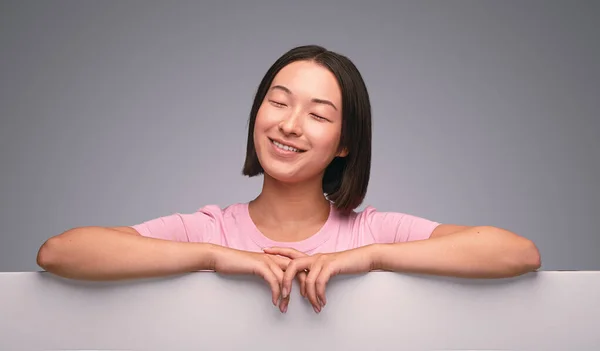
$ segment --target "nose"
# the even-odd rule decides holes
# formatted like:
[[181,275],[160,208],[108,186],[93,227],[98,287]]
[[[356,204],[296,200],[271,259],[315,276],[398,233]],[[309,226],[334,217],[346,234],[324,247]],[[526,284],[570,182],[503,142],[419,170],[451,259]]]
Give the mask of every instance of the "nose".
[[280,122],[279,127],[280,131],[286,135],[291,135],[300,136],[302,135],[301,114],[296,112],[291,112]]

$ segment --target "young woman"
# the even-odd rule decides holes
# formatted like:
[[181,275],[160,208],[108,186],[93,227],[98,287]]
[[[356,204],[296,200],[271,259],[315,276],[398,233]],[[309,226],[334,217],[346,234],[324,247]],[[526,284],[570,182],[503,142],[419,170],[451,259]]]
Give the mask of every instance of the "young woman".
[[403,213],[379,212],[371,206],[360,212],[354,211],[364,200],[369,179],[371,154],[371,111],[368,93],[359,71],[348,58],[318,46],[302,46],[290,50],[276,61],[260,82],[250,114],[246,159],[242,174],[249,176],[264,175],[262,192],[250,202],[233,204],[223,209],[209,204],[190,214],[173,214],[128,227],[82,227],[71,229],[46,241],[39,250],[37,261],[42,268],[57,275],[75,279],[106,280],[159,276],[209,269],[223,274],[253,274],[263,277],[270,285],[273,303],[283,312],[287,310],[292,280],[296,278],[300,281],[300,293],[309,300],[317,313],[326,305],[325,287],[330,277],[339,274],[350,274],[379,270],[477,278],[511,277],[535,270],[540,266],[540,255],[535,245],[528,239],[498,227],[443,224]]

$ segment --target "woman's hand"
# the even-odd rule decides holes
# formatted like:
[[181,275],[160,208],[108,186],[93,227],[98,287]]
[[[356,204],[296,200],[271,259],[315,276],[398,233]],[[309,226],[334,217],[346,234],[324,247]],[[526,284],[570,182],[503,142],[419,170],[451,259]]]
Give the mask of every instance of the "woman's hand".
[[[268,254],[274,257],[282,257],[290,261],[293,259],[304,257],[309,257],[304,253],[291,248],[266,248],[262,250]],[[306,298],[306,283],[305,285],[307,274],[305,271],[301,271],[296,274],[300,287],[300,294]],[[284,296],[283,295],[280,304],[280,309],[283,313],[287,312],[287,308],[289,303],[290,295],[289,293]],[[287,264],[284,268],[284,272],[287,268]]]
[[[272,292],[272,302],[276,307],[281,297],[281,286],[284,275],[284,270],[292,260],[286,257],[261,253],[256,253],[222,247],[215,254],[213,269],[215,272],[225,274],[250,274],[259,276],[268,282]],[[282,311],[281,305],[286,301],[283,297],[279,307]]]
[[290,249],[282,248],[275,248],[265,249],[265,252],[274,255],[284,256],[292,259],[285,270],[282,286],[282,295],[285,299],[291,292],[291,283],[294,278],[299,272],[307,275],[305,279],[305,287],[306,295],[313,306],[314,311],[319,313],[326,303],[325,287],[330,278],[339,274],[353,274],[369,272],[374,269],[373,251],[371,245],[354,249],[335,253],[323,254],[316,254],[311,256],[297,257],[291,257]]

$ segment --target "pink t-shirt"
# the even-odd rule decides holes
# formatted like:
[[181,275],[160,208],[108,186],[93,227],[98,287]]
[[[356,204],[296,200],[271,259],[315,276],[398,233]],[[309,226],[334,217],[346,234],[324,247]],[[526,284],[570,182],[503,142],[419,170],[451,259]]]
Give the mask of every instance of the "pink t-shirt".
[[132,226],[143,236],[181,242],[205,242],[245,251],[260,252],[267,247],[290,247],[307,254],[338,252],[376,243],[395,243],[427,239],[439,223],[426,219],[407,214],[394,212],[379,212],[370,206],[360,212],[353,212],[349,215],[342,215],[332,206],[328,220],[317,233],[304,240],[295,242],[276,242],[263,235],[254,224],[249,214],[247,203],[237,203],[222,209],[215,205],[207,205],[190,214],[177,213],[157,218]]

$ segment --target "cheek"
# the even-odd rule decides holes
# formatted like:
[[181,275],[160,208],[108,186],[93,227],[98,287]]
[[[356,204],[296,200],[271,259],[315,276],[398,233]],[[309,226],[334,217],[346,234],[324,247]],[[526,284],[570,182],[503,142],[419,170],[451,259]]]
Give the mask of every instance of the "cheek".
[[264,123],[265,119],[265,113],[264,108],[265,107],[261,106],[258,111],[257,114],[255,121],[255,130],[260,130]]
[[325,151],[331,152],[336,150],[339,142],[340,137],[340,133],[336,128],[332,126],[331,128],[316,128],[310,132],[310,137],[313,142],[313,146]]
[[263,103],[259,109],[257,113],[255,124],[255,129],[259,131],[267,129],[277,125],[280,118],[278,111],[274,110],[268,103]]
[[262,106],[257,113],[254,125],[253,135],[256,148],[260,148],[260,143],[257,143],[265,134],[270,127],[268,126],[273,124],[268,120],[268,113],[264,113],[266,112]]

